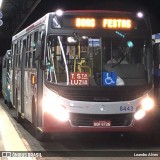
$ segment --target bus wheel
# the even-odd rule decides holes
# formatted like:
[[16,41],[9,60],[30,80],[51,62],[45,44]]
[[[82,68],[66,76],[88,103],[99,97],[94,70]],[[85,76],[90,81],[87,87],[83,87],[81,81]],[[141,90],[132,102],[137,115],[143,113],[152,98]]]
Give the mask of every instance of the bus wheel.
[[46,140],[50,139],[50,135],[45,133],[44,133],[40,130],[37,121],[38,123],[38,117],[36,111],[36,107],[34,98],[33,97],[32,104],[32,114],[33,112],[32,116],[32,120],[34,121],[32,121],[34,128],[34,135],[36,139],[43,142],[44,141],[48,141]]
[[9,109],[13,109],[13,107],[11,102],[10,101],[7,105]]
[[35,128],[35,135],[36,139],[42,142],[44,142],[50,140],[51,137],[50,134],[41,132],[38,128]]
[[7,100],[5,98],[4,103],[5,104],[7,104]]
[[[16,96],[16,104],[15,104],[15,107],[16,107],[16,119],[18,123],[22,123],[22,117],[21,117],[21,114],[19,113],[19,111],[18,111],[18,97]],[[16,94],[17,95],[17,94]]]

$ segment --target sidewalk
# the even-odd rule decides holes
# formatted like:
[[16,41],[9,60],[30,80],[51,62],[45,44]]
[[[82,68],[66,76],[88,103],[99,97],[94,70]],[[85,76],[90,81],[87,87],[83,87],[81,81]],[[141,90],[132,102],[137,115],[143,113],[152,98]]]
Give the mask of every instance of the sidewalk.
[[[0,104],[0,151],[29,151],[22,140],[22,136],[21,138],[19,134],[18,134],[16,129],[12,122],[10,117],[8,116],[6,112],[2,107]],[[3,160],[34,160],[37,158],[23,157],[1,157],[0,159]]]

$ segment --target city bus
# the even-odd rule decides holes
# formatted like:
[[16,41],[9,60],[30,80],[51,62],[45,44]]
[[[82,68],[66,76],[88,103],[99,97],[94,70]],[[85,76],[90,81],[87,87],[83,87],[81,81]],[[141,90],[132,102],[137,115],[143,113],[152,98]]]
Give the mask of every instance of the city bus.
[[[36,138],[42,140],[48,133],[85,132],[130,132],[134,130],[138,124],[154,110],[154,99],[153,95],[154,91],[153,78],[152,72],[153,66],[152,35],[150,23],[147,15],[141,12],[110,11],[102,10],[80,10],[64,11],[58,10],[54,12],[48,13],[35,22],[12,37],[12,48],[11,85],[11,102],[17,113],[17,121],[22,122],[26,120],[34,126]],[[115,60],[116,54],[119,54],[119,58]]]
[[5,55],[3,56],[2,65],[2,95],[3,93],[4,103],[7,104],[10,108],[11,103],[10,98],[10,74],[9,70],[10,72],[11,62],[11,50],[7,50]]

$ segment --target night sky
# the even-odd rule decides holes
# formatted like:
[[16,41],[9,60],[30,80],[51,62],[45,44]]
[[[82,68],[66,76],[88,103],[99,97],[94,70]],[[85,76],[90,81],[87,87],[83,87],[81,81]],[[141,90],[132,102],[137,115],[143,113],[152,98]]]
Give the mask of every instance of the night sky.
[[157,33],[160,32],[160,0],[145,1],[143,0],[42,0],[30,17],[28,19],[23,28],[27,26],[36,20],[41,17],[45,14],[56,10],[60,8],[60,9],[65,10],[87,9],[94,9],[113,10],[125,10],[130,11],[128,10],[139,11],[144,11],[148,14],[149,14],[151,20],[152,28],[153,33]]
[[[125,10],[129,11],[130,10],[137,11],[141,11],[141,10],[146,12],[150,15],[152,30],[153,34],[158,33],[160,32],[160,0],[154,0],[150,1],[142,0],[42,0],[41,2],[29,17],[26,22],[22,27],[21,30],[29,25],[41,17],[45,14],[49,12],[55,11],[57,9],[69,10],[84,9],[93,9],[120,10]],[[0,45],[0,54],[3,55],[7,49],[9,49],[11,45],[11,39],[6,39],[8,38],[1,39],[0,37],[0,44],[4,44],[2,45]]]

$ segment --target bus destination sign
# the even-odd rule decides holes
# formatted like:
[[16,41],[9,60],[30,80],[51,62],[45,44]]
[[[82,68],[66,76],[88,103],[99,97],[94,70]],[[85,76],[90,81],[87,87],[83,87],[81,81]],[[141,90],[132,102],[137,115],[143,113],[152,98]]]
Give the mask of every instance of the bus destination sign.
[[132,21],[131,19],[115,18],[104,18],[100,20],[99,19],[91,18],[76,18],[75,21],[75,26],[78,28],[93,28],[100,27],[108,29],[131,29],[133,24],[132,25]]

